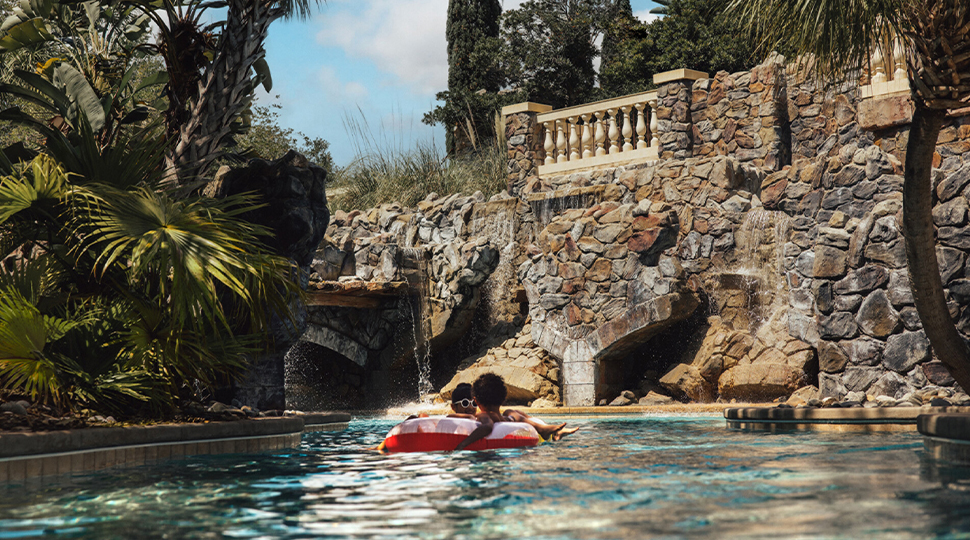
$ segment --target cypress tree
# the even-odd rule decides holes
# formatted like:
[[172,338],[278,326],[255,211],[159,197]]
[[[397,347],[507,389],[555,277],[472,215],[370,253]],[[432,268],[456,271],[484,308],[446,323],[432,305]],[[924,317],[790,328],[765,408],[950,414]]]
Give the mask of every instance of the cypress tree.
[[618,50],[618,46],[625,36],[628,27],[637,23],[629,0],[614,0],[608,10],[608,14],[604,26],[604,33],[601,51],[601,73],[615,60]]
[[485,65],[481,56],[481,44],[488,38],[497,38],[499,34],[499,20],[502,10],[500,0],[449,0],[446,34],[449,66],[448,87],[449,92],[474,92],[484,89],[491,92],[498,91],[498,81],[492,72],[491,66]]
[[499,105],[500,99],[497,93],[502,83],[498,61],[500,18],[502,11],[500,0],[449,0],[446,34],[449,66],[448,90],[437,94],[436,99],[445,103],[424,116],[424,122],[428,124],[443,123],[446,131],[446,151],[453,156],[478,146],[479,142],[495,136],[493,117]]

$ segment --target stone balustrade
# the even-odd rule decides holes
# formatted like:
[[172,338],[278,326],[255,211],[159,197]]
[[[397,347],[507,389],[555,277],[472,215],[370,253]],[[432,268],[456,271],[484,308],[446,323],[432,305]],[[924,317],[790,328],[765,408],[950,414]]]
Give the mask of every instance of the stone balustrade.
[[891,41],[891,52],[892,58],[885,58],[885,52],[890,52],[888,47],[876,47],[871,58],[871,67],[872,71],[870,84],[859,87],[860,96],[864,99],[900,95],[908,96],[910,92],[910,87],[906,65],[905,53],[900,38]]
[[659,142],[656,117],[657,91],[650,91],[542,113],[537,116],[537,123],[541,128],[544,154],[544,158],[538,169],[540,175],[558,174],[565,171],[614,165],[636,161],[640,162],[658,159]]

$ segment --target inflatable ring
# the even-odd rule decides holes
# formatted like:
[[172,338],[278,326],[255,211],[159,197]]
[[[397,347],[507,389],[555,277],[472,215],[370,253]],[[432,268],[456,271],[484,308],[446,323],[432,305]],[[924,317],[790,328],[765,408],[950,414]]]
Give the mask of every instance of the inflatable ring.
[[[451,451],[480,425],[478,421],[461,418],[436,418],[426,417],[407,420],[391,429],[384,441],[384,449],[389,452],[416,452]],[[515,422],[500,422],[495,424],[492,433],[487,437],[467,447],[468,450],[484,450],[536,446],[541,439],[535,429],[530,424]]]

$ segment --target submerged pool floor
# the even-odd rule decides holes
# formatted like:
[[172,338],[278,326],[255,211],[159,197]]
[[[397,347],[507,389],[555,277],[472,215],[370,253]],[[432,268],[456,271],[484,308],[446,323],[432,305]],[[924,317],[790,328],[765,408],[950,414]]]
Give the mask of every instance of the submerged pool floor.
[[51,484],[0,489],[0,539],[46,537],[69,538],[533,538],[540,539],[605,538],[970,538],[970,468],[943,466],[924,457],[921,437],[913,432],[860,434],[816,433],[769,434],[729,431],[722,417],[645,417],[632,419],[570,419],[581,431],[559,442],[528,449],[479,452],[380,455],[370,450],[396,422],[388,420],[353,421],[347,431],[304,434],[300,450],[266,455],[206,456],[176,460],[148,467],[67,478]]

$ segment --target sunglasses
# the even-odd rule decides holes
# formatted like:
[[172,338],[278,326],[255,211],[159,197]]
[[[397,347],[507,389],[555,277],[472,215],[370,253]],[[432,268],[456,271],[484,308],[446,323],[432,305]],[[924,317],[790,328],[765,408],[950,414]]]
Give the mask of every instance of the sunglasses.
[[464,408],[470,408],[474,406],[474,401],[468,398],[457,401],[453,401],[453,404],[455,404],[459,405]]

